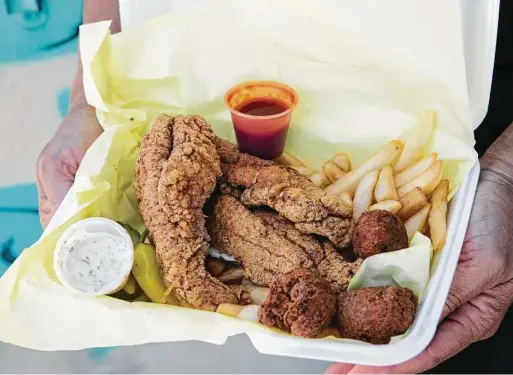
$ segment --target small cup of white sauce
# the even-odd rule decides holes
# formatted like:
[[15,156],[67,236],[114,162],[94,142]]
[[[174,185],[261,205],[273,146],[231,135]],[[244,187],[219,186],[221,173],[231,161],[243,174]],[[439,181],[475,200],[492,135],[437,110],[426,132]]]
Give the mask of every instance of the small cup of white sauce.
[[57,277],[66,288],[91,296],[97,296],[111,294],[121,289],[128,279],[134,262],[134,245],[128,232],[119,224],[109,219],[95,217],[79,221],[70,226],[60,237],[56,245],[54,253],[54,267]]

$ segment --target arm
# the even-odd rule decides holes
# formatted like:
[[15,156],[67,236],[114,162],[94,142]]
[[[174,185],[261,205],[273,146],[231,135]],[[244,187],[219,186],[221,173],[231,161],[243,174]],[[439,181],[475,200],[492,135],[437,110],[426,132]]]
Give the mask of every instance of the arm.
[[381,368],[343,364],[335,364],[328,369],[328,373],[420,373],[432,368],[452,357],[473,343],[489,338],[495,334],[513,300],[513,258],[511,252],[511,244],[513,240],[513,170],[513,123],[490,148],[481,161],[482,171],[468,230],[451,288],[442,314],[442,318],[435,337],[427,349],[415,358],[400,365]]
[[[83,7],[83,16],[82,23],[86,24],[98,22],[106,20],[112,20],[111,31],[114,34],[121,31],[119,8],[119,0],[85,0]],[[77,73],[72,85],[70,96],[70,107],[76,104],[81,105],[85,105],[85,98],[82,80],[82,65],[79,58]]]
[[[56,133],[40,154],[37,164],[37,181],[39,197],[39,209],[41,221],[45,228],[72,185],[79,166],[87,150],[102,132],[102,127],[98,124],[94,109],[87,104],[83,86],[82,66],[79,59],[77,73],[71,87],[69,111],[63,120]],[[84,0],[83,23],[92,23],[104,20],[112,20],[111,31],[115,33],[121,31],[118,0]]]

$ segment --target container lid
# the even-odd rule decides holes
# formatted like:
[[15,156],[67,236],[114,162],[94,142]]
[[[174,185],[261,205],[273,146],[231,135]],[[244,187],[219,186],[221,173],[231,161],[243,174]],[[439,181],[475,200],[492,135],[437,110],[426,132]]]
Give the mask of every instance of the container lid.
[[[488,110],[495,57],[499,14],[500,0],[491,0],[487,1],[460,1],[463,28],[462,32],[464,41],[465,57],[465,62],[467,73],[467,83],[473,128],[475,129],[483,122]],[[153,0],[150,5],[145,2],[133,0],[120,0],[120,10],[121,24],[124,29],[135,26],[149,19],[179,8],[192,5],[206,0]]]
[[489,103],[495,58],[500,2],[500,0],[491,0],[487,1],[460,1],[462,19],[467,81],[467,87],[469,95],[469,100],[472,116],[473,128],[476,129],[480,126],[487,114]]
[[73,291],[92,296],[99,296],[114,293],[123,287],[129,277],[134,261],[134,246],[131,238],[127,231],[119,224],[109,219],[95,217],[78,221],[65,230],[58,240],[54,252],[54,269],[58,278],[65,287]]

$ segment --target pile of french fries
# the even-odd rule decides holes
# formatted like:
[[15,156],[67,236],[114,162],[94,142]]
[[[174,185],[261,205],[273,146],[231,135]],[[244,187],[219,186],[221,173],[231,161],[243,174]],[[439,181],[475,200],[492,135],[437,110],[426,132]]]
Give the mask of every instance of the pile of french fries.
[[292,167],[309,178],[318,186],[324,189],[328,194],[339,195],[341,199],[353,208],[353,215],[355,222],[366,211],[385,210],[398,215],[404,221],[410,241],[417,232],[429,234],[435,251],[441,250],[444,246],[447,234],[447,209],[449,186],[449,181],[443,178],[443,161],[438,159],[438,155],[434,153],[424,156],[424,147],[435,126],[436,114],[431,111],[426,111],[420,120],[418,128],[424,130],[411,136],[403,143],[397,139],[388,143],[369,159],[356,168],[352,168],[349,156],[344,153],[338,153],[324,163],[322,172],[311,170],[295,157],[286,154],[279,158],[276,162]]

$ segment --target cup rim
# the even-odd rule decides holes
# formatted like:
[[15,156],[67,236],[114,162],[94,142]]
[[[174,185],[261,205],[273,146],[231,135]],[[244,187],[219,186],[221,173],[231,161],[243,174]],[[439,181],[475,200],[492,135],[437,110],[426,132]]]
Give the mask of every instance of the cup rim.
[[128,232],[121,225],[114,221],[103,217],[90,217],[78,221],[69,226],[60,236],[55,246],[53,254],[53,265],[54,271],[58,279],[66,289],[70,290],[77,293],[88,296],[95,297],[109,294],[120,288],[117,286],[111,290],[108,290],[111,288],[105,288],[97,292],[89,292],[78,289],[73,284],[69,282],[66,276],[67,272],[63,268],[59,266],[59,260],[62,256],[62,248],[69,235],[75,230],[80,227],[85,227],[89,224],[98,222],[104,225],[113,227],[119,231],[121,239],[127,243],[130,250],[130,257],[132,261],[132,265],[127,274],[120,278],[120,284],[123,284],[130,275],[134,260],[135,250],[132,240]]
[[[292,87],[288,85],[278,81],[268,80],[247,80],[249,81],[244,81],[230,88],[226,93],[224,99],[225,104],[228,109],[232,113],[244,118],[256,120],[256,119],[263,120],[268,120],[283,117],[289,114],[294,110],[297,105],[299,101],[299,96],[296,90]],[[244,87],[251,86],[258,86],[256,85],[266,86],[270,86],[291,92],[294,96],[294,101],[291,106],[284,111],[275,115],[259,116],[252,115],[241,112],[233,108],[229,103],[229,96],[238,90]]]

